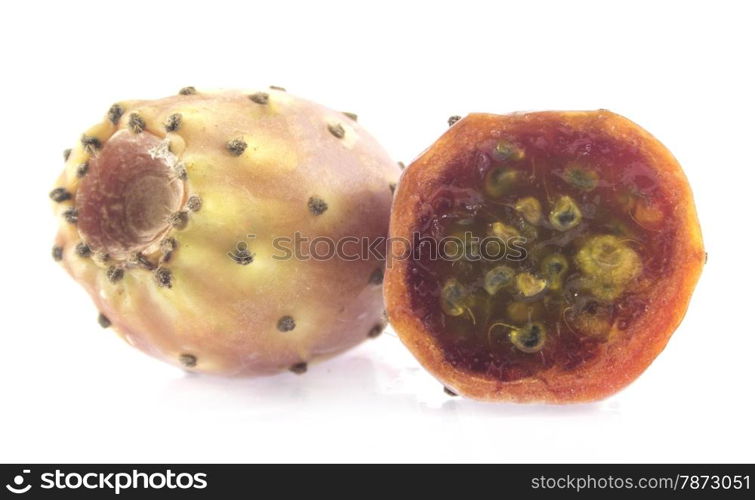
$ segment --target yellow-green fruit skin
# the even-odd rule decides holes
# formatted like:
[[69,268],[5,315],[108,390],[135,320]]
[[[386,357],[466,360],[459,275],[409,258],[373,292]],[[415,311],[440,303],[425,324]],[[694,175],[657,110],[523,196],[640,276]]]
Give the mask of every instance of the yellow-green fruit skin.
[[[91,141],[81,140],[67,156],[65,169],[55,185],[71,194],[70,199],[52,203],[61,224],[55,241],[56,259],[88,292],[117,333],[131,345],[155,357],[193,371],[236,376],[265,375],[288,369],[300,372],[303,365],[343,352],[378,332],[385,322],[382,298],[382,261],[376,255],[363,255],[356,260],[284,257],[286,245],[278,238],[326,238],[335,241],[348,236],[372,241],[387,236],[392,191],[401,171],[378,144],[352,117],[276,89],[243,91],[196,91],[161,99],[118,102],[120,119],[109,116],[85,132],[84,137],[95,137],[100,145],[91,148]],[[68,214],[77,209],[77,192],[88,182],[94,182],[92,173],[81,175],[80,166],[93,161],[114,134],[151,134],[163,141],[185,174],[172,181],[183,183],[184,224],[168,226],[160,240],[175,239],[175,250],[166,253],[157,240],[143,249],[148,266],[138,264],[131,255],[98,256],[95,247],[87,257],[76,252],[77,245],[87,244],[86,236]],[[253,255],[252,262],[239,263],[239,247]],[[155,268],[166,269],[171,281],[161,284]],[[235,140],[246,144],[241,154],[228,145]],[[201,200],[201,209],[189,204],[192,196]],[[122,277],[107,270],[122,269]],[[181,115],[178,128],[174,115]]]

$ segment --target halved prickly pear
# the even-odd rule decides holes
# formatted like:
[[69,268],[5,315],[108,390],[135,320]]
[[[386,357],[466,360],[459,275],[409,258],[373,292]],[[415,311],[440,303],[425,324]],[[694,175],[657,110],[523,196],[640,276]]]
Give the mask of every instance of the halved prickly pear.
[[[397,247],[391,253],[409,255],[408,259],[394,259],[386,275],[385,297],[390,320],[403,341],[425,367],[453,393],[484,400],[563,403],[595,400],[616,392],[636,378],[662,350],[683,317],[706,256],[690,188],[678,163],[664,146],[639,126],[609,111],[588,112],[548,112],[505,115],[473,114],[459,121],[403,173],[393,206],[390,234],[395,243],[411,242],[408,253]],[[463,233],[466,245],[479,249],[476,254],[443,253],[448,238],[460,238]],[[433,256],[431,241],[442,252]]]

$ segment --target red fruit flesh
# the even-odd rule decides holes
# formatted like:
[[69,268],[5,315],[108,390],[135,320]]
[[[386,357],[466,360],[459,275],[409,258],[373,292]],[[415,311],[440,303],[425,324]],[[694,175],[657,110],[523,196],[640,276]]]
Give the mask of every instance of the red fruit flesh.
[[[410,258],[396,262],[387,272],[385,293],[389,316],[401,339],[419,359],[445,385],[461,395],[488,400],[569,402],[594,400],[611,394],[638,377],[665,345],[684,314],[705,257],[690,189],[677,162],[659,142],[632,122],[606,111],[590,112],[553,112],[507,115],[471,115],[455,125],[404,172],[392,209],[391,238],[412,241]],[[490,253],[491,236],[505,241],[505,254]],[[466,233],[470,246],[455,247]],[[441,258],[429,251],[434,241]],[[491,276],[499,280],[495,287],[488,280]]]
[[[657,280],[667,276],[672,264],[666,257],[678,229],[674,224],[657,224],[651,228],[637,224],[620,203],[630,193],[639,193],[659,211],[659,220],[668,220],[672,202],[659,186],[659,175],[644,163],[636,147],[618,140],[537,123],[530,129],[523,127],[518,131],[517,142],[526,146],[546,141],[556,147],[526,147],[527,156],[514,160],[496,153],[496,138],[479,143],[479,152],[460,157],[457,167],[449,169],[445,185],[428,196],[428,216],[434,221],[421,232],[419,237],[439,239],[464,231],[483,237],[493,223],[503,221],[525,235],[528,229],[538,234],[520,247],[528,254],[524,260],[505,259],[501,262],[467,261],[431,259],[429,252],[418,252],[411,271],[412,306],[441,345],[450,364],[460,369],[493,377],[504,382],[530,377],[555,366],[571,370],[598,357],[609,331],[596,335],[588,335],[575,324],[587,316],[624,330],[634,317],[647,309],[647,298],[641,293],[626,293],[614,301],[603,301],[580,289],[581,274],[573,263],[562,278],[563,285],[530,297],[511,296],[502,290],[491,297],[483,288],[482,275],[503,262],[517,273],[543,274],[538,263],[551,254],[563,255],[571,263],[588,236],[594,234],[614,234],[632,240],[643,261],[645,274]],[[517,199],[532,197],[545,199],[566,194],[574,199],[584,215],[581,223],[572,230],[563,232],[544,223],[530,225],[514,208]],[[549,326],[548,340],[537,355],[514,348],[506,335],[507,329],[495,322],[514,323],[510,311],[514,302],[531,318]],[[438,305],[444,282],[455,278],[462,282],[475,298],[467,314],[452,316],[445,314]],[[600,171],[600,178],[593,189],[586,190],[567,182],[567,165],[574,164],[574,152],[580,142],[588,143],[594,151],[581,165],[591,171]],[[515,194],[499,199],[488,199],[482,189],[487,174],[498,168],[520,173]],[[547,219],[548,206],[546,201],[543,218]]]

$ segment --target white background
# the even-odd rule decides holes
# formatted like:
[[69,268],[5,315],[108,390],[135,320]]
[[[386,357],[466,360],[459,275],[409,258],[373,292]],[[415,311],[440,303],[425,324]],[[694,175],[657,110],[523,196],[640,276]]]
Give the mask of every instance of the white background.
[[[130,2],[4,2],[0,8],[2,185],[0,369],[0,461],[26,462],[105,461],[255,462],[272,461],[754,461],[753,398],[755,335],[753,323],[753,218],[755,214],[755,99],[753,13],[746,2],[556,2],[311,2]],[[392,331],[300,377],[289,374],[254,380],[229,380],[189,375],[142,355],[96,324],[96,312],[87,296],[49,257],[55,224],[46,196],[62,166],[61,153],[116,100],[168,96],[184,86],[249,88],[273,84],[336,109],[352,110],[397,160],[410,161],[445,130],[448,115],[472,112],[609,108],[643,125],[665,143],[683,164],[695,194],[709,259],[686,318],[663,353],[637,382],[601,403],[561,407],[488,404],[445,397],[439,384],[420,368]]]

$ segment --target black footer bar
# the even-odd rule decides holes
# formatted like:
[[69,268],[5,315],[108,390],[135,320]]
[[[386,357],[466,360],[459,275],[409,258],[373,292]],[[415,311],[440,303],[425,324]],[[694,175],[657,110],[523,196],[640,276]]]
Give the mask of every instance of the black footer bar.
[[660,495],[664,498],[677,497],[751,497],[754,488],[755,464],[599,464],[561,465],[551,464],[477,465],[299,465],[177,464],[1,464],[0,469],[0,498],[120,498],[124,499],[177,498],[289,498],[295,494],[297,499],[313,497],[360,499],[365,496],[385,495],[389,499],[417,494],[424,498],[435,494],[444,496],[510,498],[559,498],[566,494],[578,494],[580,498],[604,498],[608,495]]

